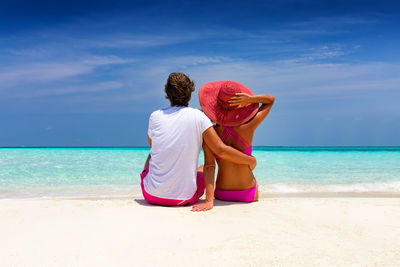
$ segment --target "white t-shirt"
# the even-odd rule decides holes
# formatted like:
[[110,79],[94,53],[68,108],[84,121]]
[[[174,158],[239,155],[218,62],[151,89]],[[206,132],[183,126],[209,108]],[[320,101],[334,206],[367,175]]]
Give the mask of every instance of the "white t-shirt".
[[174,106],[153,112],[150,116],[148,134],[152,141],[151,158],[149,165],[149,172],[143,181],[144,187],[147,193],[156,197],[180,200],[186,200],[191,198],[197,189],[196,180],[199,154],[202,146],[202,135],[204,131],[213,125],[206,115],[199,110],[188,107],[178,107]]

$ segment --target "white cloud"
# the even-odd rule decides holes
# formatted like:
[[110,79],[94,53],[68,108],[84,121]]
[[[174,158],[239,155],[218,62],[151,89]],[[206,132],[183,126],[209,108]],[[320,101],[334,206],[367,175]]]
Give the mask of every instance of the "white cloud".
[[8,67],[0,70],[0,83],[2,84],[1,88],[4,89],[11,87],[30,85],[56,81],[60,81],[81,75],[90,73],[100,66],[115,64],[122,64],[129,61],[115,56],[92,56],[90,57],[74,61],[70,60],[60,61],[55,61],[21,64]]
[[16,92],[11,96],[14,98],[31,98],[48,96],[65,95],[73,94],[80,93],[78,94],[90,93],[94,93],[114,90],[122,88],[125,85],[121,82],[113,81],[109,81],[107,82],[103,82],[86,85],[64,86],[56,86],[44,89],[42,88],[36,88],[36,90],[29,90],[29,92],[21,91]]
[[370,24],[374,24],[379,23],[378,16],[371,16],[367,17],[357,16],[350,16],[347,15],[343,16],[333,16],[315,17],[308,20],[294,22],[289,24],[291,26],[295,28],[318,28],[316,29],[322,28],[343,27],[347,27],[351,25]]
[[235,80],[243,83],[252,89],[257,93],[262,93],[269,92],[284,97],[289,100],[296,101],[294,100],[304,101],[298,97],[300,96],[306,97],[311,96],[319,98],[326,98],[336,94],[345,97],[351,97],[362,92],[400,89],[400,63],[386,63],[376,62],[353,64],[326,64],[309,62],[287,61],[264,62],[248,61],[244,60],[204,66],[196,66],[190,67],[186,70],[197,82],[199,86],[206,82],[217,80]]
[[[97,32],[87,37],[59,34],[63,31],[49,30],[40,35],[35,47],[15,48],[7,50],[18,59],[24,58],[24,64],[15,63],[0,69],[0,97],[32,97],[112,90],[127,88],[105,98],[105,102],[139,101],[141,96],[151,97],[159,94],[169,73],[175,71],[181,71],[190,74],[196,81],[197,87],[206,82],[227,79],[243,82],[255,91],[261,93],[267,90],[295,102],[301,96],[333,97],[332,94],[351,95],[351,92],[390,90],[397,89],[399,70],[399,63],[362,62],[357,64],[347,63],[332,63],[334,59],[343,59],[358,48],[358,44],[345,45],[328,43],[312,45],[298,41],[309,36],[320,36],[328,34],[341,34],[346,26],[373,23],[377,23],[376,19],[342,16],[344,17],[321,17],[295,23],[285,23],[278,29],[268,28],[251,31],[245,31],[241,29],[214,27],[210,29],[197,29],[193,31],[159,32],[148,34],[109,31]],[[151,51],[160,52],[154,47],[182,44],[193,41],[210,46],[211,51],[195,51],[195,46],[188,49],[182,48],[182,56],[176,45],[167,56],[153,55]],[[110,68],[115,75],[103,76],[108,74],[99,67],[118,64],[121,68]],[[80,22],[70,26],[66,32],[76,32],[75,27],[88,24]],[[123,55],[138,53],[138,60],[126,59]],[[94,54],[106,54],[110,49],[115,56],[94,56]],[[273,60],[266,55],[279,54],[280,60]],[[140,54],[141,48],[149,48],[146,54]],[[223,45],[227,47],[226,52],[219,50]],[[212,45],[219,45],[218,49],[213,50]],[[100,101],[103,96],[94,96]]]
[[89,38],[91,39],[77,38],[73,38],[69,39],[70,42],[76,44],[76,46],[92,47],[115,48],[135,48],[152,47],[169,45],[174,44],[182,43],[195,40],[199,38],[199,35],[194,33],[173,35],[168,34],[140,35],[141,34],[134,35],[130,33],[124,34],[116,34],[100,35]]

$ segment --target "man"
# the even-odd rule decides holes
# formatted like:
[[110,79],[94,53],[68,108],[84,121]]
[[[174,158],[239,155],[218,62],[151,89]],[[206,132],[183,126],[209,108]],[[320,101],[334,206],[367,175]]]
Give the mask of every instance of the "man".
[[151,147],[151,151],[141,175],[141,188],[145,200],[152,204],[170,206],[181,206],[195,204],[206,190],[206,202],[192,207],[192,211],[205,211],[213,208],[214,190],[214,177],[215,163],[212,156],[205,152],[205,166],[197,171],[198,158],[202,145],[209,147],[212,152],[222,158],[236,163],[249,165],[252,170],[256,165],[256,158],[244,154],[224,144],[220,139],[214,129],[211,121],[199,110],[188,107],[191,95],[194,90],[194,83],[189,77],[182,73],[170,73],[165,87],[166,97],[170,102],[170,107],[153,112],[149,118],[148,140]]

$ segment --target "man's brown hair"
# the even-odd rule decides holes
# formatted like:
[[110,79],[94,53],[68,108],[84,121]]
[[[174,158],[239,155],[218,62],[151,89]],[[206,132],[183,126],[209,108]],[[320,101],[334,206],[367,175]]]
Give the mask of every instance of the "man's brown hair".
[[191,96],[191,95],[194,90],[194,81],[190,79],[186,74],[175,72],[170,74],[165,85],[166,98],[170,100],[171,106],[188,106]]

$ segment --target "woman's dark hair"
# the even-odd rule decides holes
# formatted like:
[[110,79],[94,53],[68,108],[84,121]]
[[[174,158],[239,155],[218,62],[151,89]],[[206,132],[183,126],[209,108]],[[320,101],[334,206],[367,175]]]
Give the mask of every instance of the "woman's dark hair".
[[186,74],[175,72],[170,74],[165,85],[166,98],[170,100],[171,106],[188,106],[191,97],[191,93],[195,90],[194,87],[194,81],[190,79]]

